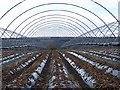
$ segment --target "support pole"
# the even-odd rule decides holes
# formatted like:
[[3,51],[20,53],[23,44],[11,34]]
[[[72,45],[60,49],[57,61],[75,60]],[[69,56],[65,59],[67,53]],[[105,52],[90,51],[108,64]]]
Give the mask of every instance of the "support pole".
[[[120,37],[120,0],[118,3],[118,19],[119,23],[117,24],[119,24],[118,29],[118,37]],[[120,44],[120,39],[119,42]]]

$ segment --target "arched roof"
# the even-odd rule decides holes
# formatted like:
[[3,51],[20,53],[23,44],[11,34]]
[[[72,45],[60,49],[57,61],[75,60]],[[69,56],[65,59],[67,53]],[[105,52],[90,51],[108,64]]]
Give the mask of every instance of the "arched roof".
[[[0,27],[3,29],[0,29],[0,37],[3,38],[8,38],[31,37],[42,37],[46,36],[55,37],[100,37],[116,37],[118,36],[118,32],[119,26],[120,25],[119,21],[114,13],[107,8],[103,5],[95,1],[91,0],[82,1],[78,0],[74,1],[70,0],[71,1],[56,1],[52,0],[48,2],[38,0],[34,0],[32,3],[33,0],[22,0],[24,1],[17,2],[13,5],[1,15],[0,20]],[[105,16],[105,17],[109,16],[111,20],[109,21],[100,14],[100,12],[103,12]],[[93,7],[97,7],[97,9],[95,8]]]

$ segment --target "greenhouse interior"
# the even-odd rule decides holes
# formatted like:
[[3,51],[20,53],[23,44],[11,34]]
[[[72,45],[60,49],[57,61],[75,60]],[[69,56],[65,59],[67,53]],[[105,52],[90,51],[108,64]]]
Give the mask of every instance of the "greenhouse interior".
[[5,90],[9,89],[38,90],[50,90],[48,89],[59,90],[67,89],[74,90],[89,90],[93,89],[95,90],[102,89],[119,90],[120,88],[120,35],[120,4],[119,0],[112,1],[106,0],[59,0],[23,0],[1,0],[0,3],[0,52],[0,85],[1,89]]

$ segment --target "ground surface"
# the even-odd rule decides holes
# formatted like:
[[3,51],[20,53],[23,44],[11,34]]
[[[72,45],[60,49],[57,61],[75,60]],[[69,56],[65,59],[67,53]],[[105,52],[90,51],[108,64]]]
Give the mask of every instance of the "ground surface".
[[3,58],[0,62],[2,66],[3,86],[3,88],[34,88],[34,89],[38,88],[42,89],[55,88],[53,89],[66,88],[72,89],[79,88],[114,88],[119,89],[120,87],[120,57],[117,49],[103,50],[96,49],[94,50],[87,49],[81,50],[83,49],[77,50],[79,49],[65,50],[60,50],[52,49],[54,50],[42,51],[25,52],[19,51],[4,51],[3,54],[2,58]]

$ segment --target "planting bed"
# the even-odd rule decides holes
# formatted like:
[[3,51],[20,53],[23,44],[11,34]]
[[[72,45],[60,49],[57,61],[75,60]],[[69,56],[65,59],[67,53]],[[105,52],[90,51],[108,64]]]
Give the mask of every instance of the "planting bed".
[[[8,54],[4,55],[0,62],[2,66],[3,86],[4,89],[9,88],[37,89],[51,89],[49,88],[58,89],[62,88],[76,89],[85,88],[83,89],[94,88],[110,88],[119,89],[120,87],[120,70],[119,55],[118,55],[116,50],[113,51],[115,52],[110,51],[88,50],[89,49],[79,50],[57,50],[52,49],[52,50],[41,51],[25,52],[24,53],[20,52],[12,51]],[[19,58],[15,58],[21,56],[19,55],[24,55]],[[108,60],[108,58],[110,59],[112,60]]]

